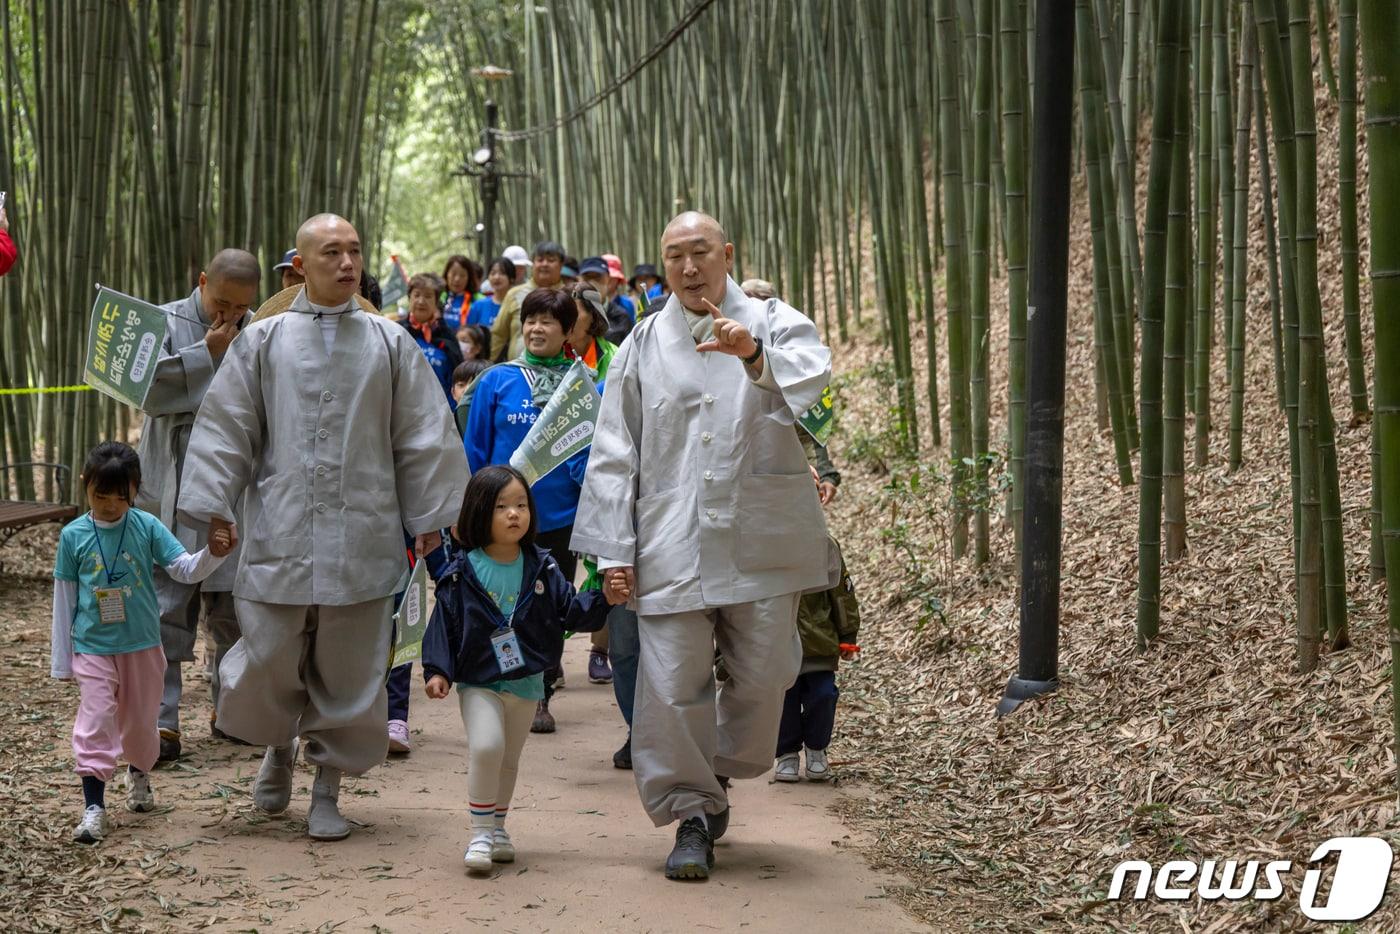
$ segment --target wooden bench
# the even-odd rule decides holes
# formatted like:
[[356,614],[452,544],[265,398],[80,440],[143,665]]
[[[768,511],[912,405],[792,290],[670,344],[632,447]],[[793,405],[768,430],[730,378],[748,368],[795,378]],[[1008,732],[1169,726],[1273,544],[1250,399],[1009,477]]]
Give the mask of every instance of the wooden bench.
[[[58,503],[5,499],[0,499],[0,547],[4,546],[17,533],[27,528],[51,522],[63,524],[79,515],[79,507]],[[60,500],[67,498],[69,469],[66,465],[37,462],[30,462],[11,465],[0,465],[0,477],[5,478],[0,490],[9,493],[8,470],[46,468],[51,471]]]

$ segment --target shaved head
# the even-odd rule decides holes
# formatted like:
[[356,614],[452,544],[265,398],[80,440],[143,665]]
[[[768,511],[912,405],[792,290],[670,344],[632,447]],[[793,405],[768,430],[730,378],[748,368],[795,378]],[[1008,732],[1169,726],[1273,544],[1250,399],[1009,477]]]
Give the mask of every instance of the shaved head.
[[199,278],[199,289],[202,305],[212,324],[217,327],[228,321],[239,320],[248,313],[257,296],[261,277],[260,267],[256,258],[245,250],[229,248],[220,251],[211,259]]
[[260,284],[261,274],[260,266],[255,256],[248,252],[240,249],[229,248],[220,251],[211,259],[205,270],[208,280],[215,282],[230,282],[239,284],[256,286]]
[[686,211],[673,218],[664,230],[661,240],[661,251],[667,281],[685,308],[697,313],[704,312],[706,300],[717,306],[724,301],[733,255],[733,248],[719,222],[710,215],[696,211]]
[[349,301],[358,291],[362,267],[361,245],[357,231],[346,219],[335,214],[323,213],[311,217],[302,224],[296,235],[297,256],[293,258],[293,267],[305,276],[306,299],[315,305],[340,306]]
[[313,216],[305,221],[297,231],[295,243],[299,253],[306,254],[314,245],[327,237],[343,235],[348,228],[349,236],[358,242],[358,234],[347,219],[332,213],[322,213]]
[[719,244],[727,243],[728,239],[724,229],[714,217],[700,211],[686,211],[673,218],[663,232],[662,239],[663,250],[666,243],[672,236],[694,236],[698,235],[715,238]]

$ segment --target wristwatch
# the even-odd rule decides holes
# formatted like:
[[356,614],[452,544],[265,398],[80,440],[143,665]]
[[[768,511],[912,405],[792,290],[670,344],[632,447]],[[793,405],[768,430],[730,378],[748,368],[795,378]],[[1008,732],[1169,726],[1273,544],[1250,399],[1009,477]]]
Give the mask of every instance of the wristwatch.
[[754,338],[755,350],[753,354],[747,357],[741,359],[746,366],[752,366],[761,358],[763,351],[763,343],[761,338]]

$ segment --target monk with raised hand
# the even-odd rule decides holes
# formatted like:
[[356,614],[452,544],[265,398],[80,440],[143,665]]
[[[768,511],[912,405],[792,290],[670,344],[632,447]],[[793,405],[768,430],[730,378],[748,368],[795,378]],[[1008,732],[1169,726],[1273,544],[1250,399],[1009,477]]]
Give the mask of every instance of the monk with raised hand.
[[[830,381],[830,357],[810,319],[781,301],[749,299],[730,276],[734,251],[714,217],[689,211],[672,220],[660,241],[667,279],[674,291],[662,309],[640,321],[611,363],[572,540],[573,551],[596,555],[610,594],[630,599],[638,614],[639,672],[631,751],[640,796],[655,825],[681,822],[664,870],[669,879],[706,879],[713,864],[713,842],[728,824],[728,778],[757,778],[771,767],[785,692],[798,675],[802,657],[796,622],[798,592],[828,586],[825,522],[794,425]],[[731,676],[716,692],[712,666],[717,645]]]
[[355,300],[361,273],[360,237],[348,220],[324,213],[306,221],[297,234],[297,264],[307,281],[285,312],[252,324],[231,344],[200,409],[189,444],[178,507],[181,517],[217,530],[230,526],[239,496],[245,493],[243,550],[233,591],[243,635],[219,666],[223,685],[216,715],[223,731],[268,748],[253,788],[253,803],[266,813],[279,814],[289,806],[297,739],[302,737],[308,762],[317,768],[307,820],[311,838],[335,841],[351,833],[337,806],[341,775],[360,775],[385,759],[387,751],[385,678],[391,631],[392,594],[403,570],[403,529],[414,535],[420,556],[441,544],[439,530],[452,524],[460,509],[468,473],[465,455],[435,375],[412,339],[395,321],[362,310]]

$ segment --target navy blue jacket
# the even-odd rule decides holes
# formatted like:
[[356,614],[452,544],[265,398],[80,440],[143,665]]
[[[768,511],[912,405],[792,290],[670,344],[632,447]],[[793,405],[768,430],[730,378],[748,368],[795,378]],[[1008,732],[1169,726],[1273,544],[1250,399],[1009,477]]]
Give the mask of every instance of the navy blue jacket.
[[521,591],[511,620],[525,665],[508,673],[500,672],[490,639],[507,622],[477,578],[465,550],[457,547],[436,586],[436,605],[424,636],[422,668],[425,681],[438,674],[452,683],[480,684],[498,680],[512,680],[544,672],[557,664],[562,654],[564,632],[595,632],[605,625],[609,607],[601,591],[577,593],[547,550],[534,546],[522,546],[524,561]]

